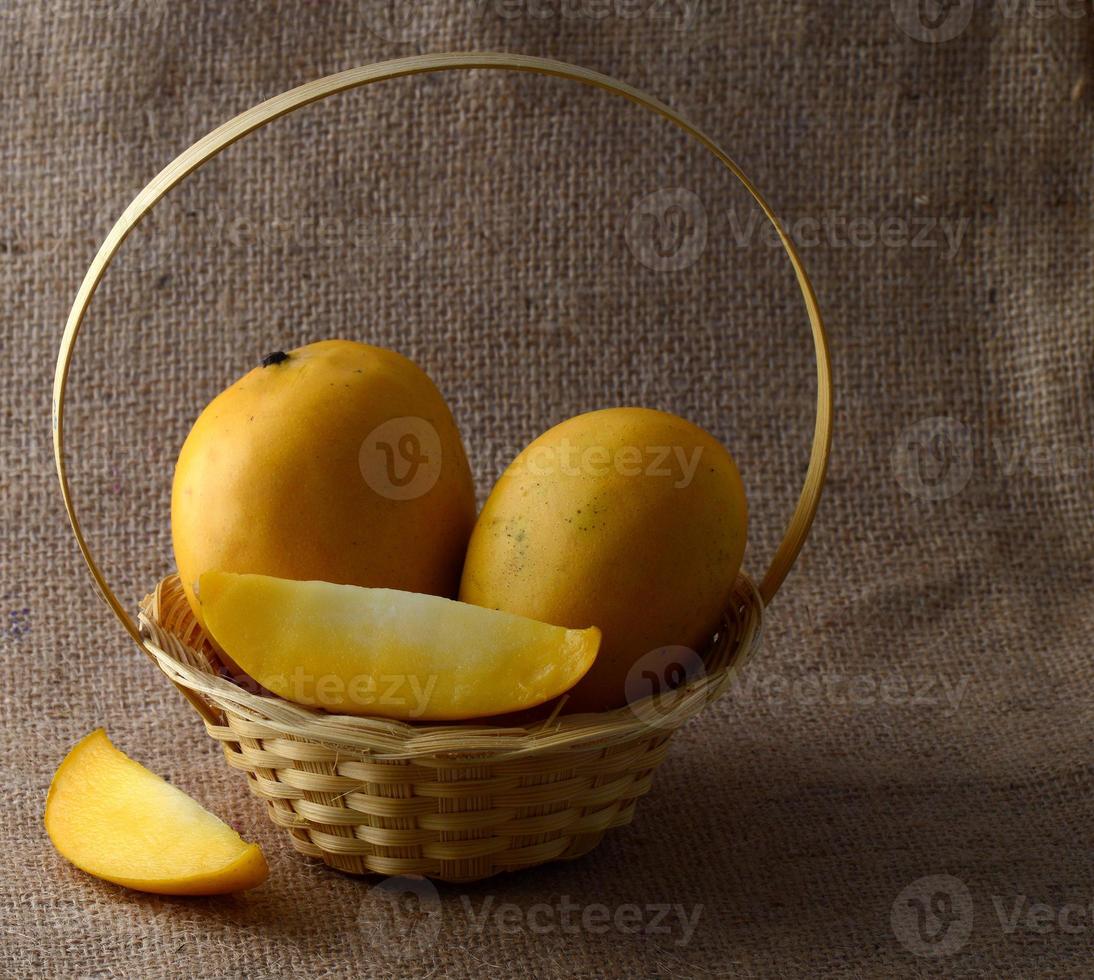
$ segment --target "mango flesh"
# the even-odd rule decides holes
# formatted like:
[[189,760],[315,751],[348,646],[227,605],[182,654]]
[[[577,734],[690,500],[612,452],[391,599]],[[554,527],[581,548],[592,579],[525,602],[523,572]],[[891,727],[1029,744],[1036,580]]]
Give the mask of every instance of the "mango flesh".
[[597,629],[567,629],[442,598],[414,593],[210,571],[200,576],[198,594],[208,630],[230,658],[264,687],[287,700],[340,713],[428,721],[451,721],[495,715],[538,705],[566,691],[585,675],[597,655],[601,635]]
[[140,891],[172,895],[207,895],[228,893],[255,887],[267,878],[268,868],[260,848],[241,839],[240,835],[181,791],[114,748],[102,729],[90,733],[71,750],[55,774],[48,792],[44,824],[55,847],[72,864],[93,876]]
[[199,622],[203,614],[194,594],[195,582],[204,571],[224,570],[454,596],[475,511],[473,480],[456,425],[442,396],[425,373],[401,354],[349,341],[331,339],[272,356],[215,398],[197,419],[180,452],[173,480],[171,514],[173,547],[182,584]]
[[647,409],[617,408],[584,414],[557,425],[530,444],[507,469],[493,489],[472,531],[459,594],[463,601],[565,626],[594,624],[603,631],[602,649],[592,669],[571,692],[565,711],[598,711],[619,707],[628,701],[628,688],[643,692],[643,681],[629,686],[628,676],[640,658],[663,647],[680,646],[701,650],[719,625],[742,562],[747,534],[747,503],[738,470],[728,451],[706,431],[674,415]]

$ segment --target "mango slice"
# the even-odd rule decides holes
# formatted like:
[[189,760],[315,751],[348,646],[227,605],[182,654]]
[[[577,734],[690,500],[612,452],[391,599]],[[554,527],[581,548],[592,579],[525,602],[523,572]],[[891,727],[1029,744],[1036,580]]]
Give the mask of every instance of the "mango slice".
[[453,721],[495,715],[535,706],[566,692],[589,670],[599,649],[599,629],[564,629],[510,614],[426,594],[214,571],[200,576],[197,593],[206,627],[231,660],[256,681],[286,700],[339,713],[428,721]]
[[58,768],[47,794],[44,825],[55,847],[71,864],[96,877],[140,891],[171,895],[207,895],[229,893],[253,887],[265,880],[269,870],[259,846],[245,842],[236,832],[181,791],[114,748],[103,729],[96,730],[77,743]]

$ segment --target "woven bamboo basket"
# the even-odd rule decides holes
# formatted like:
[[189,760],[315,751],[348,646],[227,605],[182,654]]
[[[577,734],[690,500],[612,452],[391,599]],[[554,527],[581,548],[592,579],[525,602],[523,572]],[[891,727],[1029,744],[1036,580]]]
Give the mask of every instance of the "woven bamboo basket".
[[[831,435],[831,386],[827,343],[815,295],[796,250],[758,190],[715,142],[660,101],[608,76],[556,61],[509,54],[455,53],[412,57],[347,71],[306,84],[248,110],[196,142],[153,179],[122,214],[97,253],[78,292],[63,335],[54,383],[53,420],[55,458],[66,510],[95,585],[129,634],[199,713],[209,734],[220,742],[229,767],[238,770],[298,851],[346,872],[421,876],[450,881],[469,881],[588,853],[609,829],[628,823],[666,753],[672,733],[724,691],[757,649],[763,613],[792,566],[812,525],[826,471]],[[523,728],[469,723],[441,725],[330,715],[241,687],[224,675],[212,646],[191,613],[176,576],[167,576],[143,602],[135,619],[109,587],[85,540],[70,491],[64,448],[64,398],[75,342],[96,288],[128,234],[170,189],[235,141],[298,108],[347,90],[408,75],[470,68],[538,73],[588,85],[631,101],[671,122],[706,148],[743,184],[775,227],[798,280],[812,332],[817,364],[817,415],[805,486],[775,557],[758,587],[742,573],[721,626],[685,682],[608,713],[553,716]]]

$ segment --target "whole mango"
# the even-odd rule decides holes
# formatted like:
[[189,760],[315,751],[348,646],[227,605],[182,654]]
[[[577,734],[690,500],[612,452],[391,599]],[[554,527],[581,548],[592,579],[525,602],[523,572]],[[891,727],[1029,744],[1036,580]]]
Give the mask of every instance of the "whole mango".
[[643,408],[614,408],[581,415],[559,424],[531,443],[504,472],[489,496],[471,536],[460,588],[460,599],[568,628],[599,627],[603,635],[600,654],[587,675],[571,690],[567,711],[599,711],[627,703],[628,675],[640,659],[666,647],[679,646],[700,650],[715,632],[729,601],[746,545],[747,503],[738,470],[728,451],[706,431],[675,415]]
[[454,417],[431,379],[409,359],[392,351],[345,340],[330,340],[267,356],[261,364],[216,397],[199,416],[182,446],[174,475],[171,516],[174,551],[181,580],[196,617],[203,615],[193,589],[200,575],[214,570],[454,596],[466,546],[475,515],[474,491],[469,467]]

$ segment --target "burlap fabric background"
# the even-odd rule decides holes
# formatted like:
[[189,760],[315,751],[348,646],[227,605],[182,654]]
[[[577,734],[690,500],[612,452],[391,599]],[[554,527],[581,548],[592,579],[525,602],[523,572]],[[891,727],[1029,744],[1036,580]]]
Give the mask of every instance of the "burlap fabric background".
[[[0,969],[13,976],[809,976],[1074,976],[1089,973],[1094,934],[1091,854],[1092,419],[1092,95],[1071,96],[1090,59],[1091,13],[1083,3],[960,2],[938,19],[917,3],[524,2],[415,5],[409,16],[351,3],[6,0],[0,13],[0,338],[3,354],[3,610]],[[379,891],[296,857],[221,759],[196,718],[96,600],[61,511],[49,454],[49,389],[59,332],[85,267],[115,217],[158,168],[215,125],[266,97],[322,74],[419,50],[502,49],[559,57],[616,75],[664,98],[723,141],[771,198],[801,244],[832,332],[839,419],[827,495],[809,546],[770,612],[764,650],[739,688],[681,733],[636,821],[583,860],[427,896],[418,915],[394,914]],[[528,77],[468,74],[391,83],[310,108],[235,147],[174,194],[128,244],[96,301],[77,355],[70,441],[84,522],[120,594],[133,604],[171,565],[167,494],[174,454],[199,407],[269,350],[338,334],[395,347],[418,359],[451,399],[484,494],[500,467],[533,436],[570,413],[625,402],[672,409],[710,428],[738,456],[753,508],[749,569],[761,573],[794,502],[806,459],[814,389],[805,321],[788,266],[729,177],[664,124],[579,87]],[[53,851],[40,825],[46,786],[68,746],[99,724],[125,749],[263,844],[272,866],[268,884],[239,898],[172,900],[129,893],[76,872]]]

